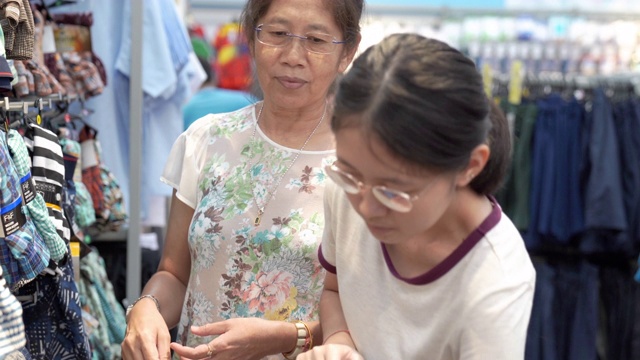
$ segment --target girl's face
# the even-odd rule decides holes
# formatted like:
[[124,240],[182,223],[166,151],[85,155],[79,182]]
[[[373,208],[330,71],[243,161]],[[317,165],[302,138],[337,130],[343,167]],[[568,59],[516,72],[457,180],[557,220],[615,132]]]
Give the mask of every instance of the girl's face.
[[[256,66],[257,77],[266,99],[271,100],[282,107],[294,109],[316,104],[324,105],[329,88],[339,73],[343,72],[351,61],[356,50],[348,52],[344,44],[336,45],[334,51],[329,54],[320,54],[311,52],[306,49],[301,39],[295,37],[286,45],[279,47],[275,47],[263,44],[256,38],[253,50]],[[340,30],[334,19],[326,1],[320,0],[274,0],[263,18],[259,19],[259,24],[276,27],[281,31],[303,36],[309,33],[320,33],[332,36],[339,41],[344,40]]]
[[[437,174],[425,172],[409,172],[404,164],[396,158],[376,139],[366,139],[360,127],[348,127],[340,130],[335,134],[336,142],[337,168],[349,174],[365,185],[358,194],[346,194],[352,206],[365,221],[372,235],[382,242],[389,245],[401,243],[427,232],[439,222],[451,204],[455,195],[456,183],[456,174]],[[379,201],[373,193],[370,187],[379,185],[391,189],[407,193],[413,199],[411,210],[405,213],[392,210]]]

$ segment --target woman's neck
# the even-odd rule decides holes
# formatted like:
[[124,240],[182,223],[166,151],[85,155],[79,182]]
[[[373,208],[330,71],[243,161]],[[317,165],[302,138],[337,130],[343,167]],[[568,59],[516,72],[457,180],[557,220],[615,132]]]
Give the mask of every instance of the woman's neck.
[[283,146],[295,149],[300,149],[304,146],[304,150],[329,150],[335,148],[333,137],[330,128],[331,110],[328,103],[324,103],[319,106],[314,106],[307,109],[290,110],[286,109],[275,109],[270,107],[268,103],[257,104],[258,118],[258,125],[263,133],[273,141]]

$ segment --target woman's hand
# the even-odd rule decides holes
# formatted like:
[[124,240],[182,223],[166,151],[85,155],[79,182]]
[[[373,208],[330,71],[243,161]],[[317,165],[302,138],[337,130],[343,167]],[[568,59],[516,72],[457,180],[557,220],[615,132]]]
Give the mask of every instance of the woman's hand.
[[171,359],[170,348],[171,337],[165,321],[159,312],[154,302],[150,299],[143,299],[134,306],[130,312],[128,322],[126,334],[124,340],[121,345],[123,360],[163,359]]
[[[183,359],[205,359],[211,356],[217,360],[238,359],[244,360],[261,359],[266,356],[290,350],[295,344],[295,328],[290,323],[253,318],[235,318],[219,322],[207,324],[203,326],[193,326],[191,330],[194,335],[203,337],[219,335],[215,339],[207,343],[205,342],[195,347],[187,347],[174,342],[170,347]],[[211,354],[207,353],[211,350]]]
[[311,350],[301,354],[295,360],[364,360],[364,358],[353,348],[349,346],[341,344],[329,344],[315,347]]

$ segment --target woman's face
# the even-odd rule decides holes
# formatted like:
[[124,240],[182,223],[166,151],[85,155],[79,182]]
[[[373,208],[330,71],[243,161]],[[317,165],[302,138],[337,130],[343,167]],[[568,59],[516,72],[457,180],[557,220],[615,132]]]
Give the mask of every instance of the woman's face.
[[[348,127],[339,130],[335,135],[337,160],[336,165],[341,170],[350,174],[365,185],[359,194],[346,194],[352,206],[365,221],[372,235],[383,243],[391,245],[401,243],[427,232],[438,223],[451,204],[455,191],[454,176],[450,174],[434,174],[407,172],[407,168],[389,153],[387,149],[375,139],[367,139],[359,127]],[[404,192],[415,198],[410,211],[405,213],[394,211],[383,205],[372,193],[371,186],[378,185]]]
[[[348,54],[345,45],[336,45],[334,53],[326,54],[318,54],[307,51],[301,40],[294,38],[290,43],[281,47],[274,47],[263,44],[256,40],[253,47],[256,66],[257,77],[264,94],[265,99],[274,102],[281,107],[294,109],[320,103],[324,104],[328,90],[338,74],[344,71],[352,60],[355,50]],[[278,25],[278,27],[294,34],[301,35],[311,32],[319,32],[329,34],[340,41],[344,40],[339,28],[336,24],[331,12],[323,0],[274,0],[263,18],[259,19],[258,24]]]

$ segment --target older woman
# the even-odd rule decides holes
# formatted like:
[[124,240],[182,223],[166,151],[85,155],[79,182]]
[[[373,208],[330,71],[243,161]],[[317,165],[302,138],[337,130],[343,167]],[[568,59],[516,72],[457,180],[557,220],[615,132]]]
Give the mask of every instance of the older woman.
[[[322,340],[322,333],[316,317],[325,274],[316,257],[324,223],[322,199],[325,182],[324,166],[335,161],[334,142],[330,127],[332,107],[328,98],[337,76],[345,70],[353,58],[360,39],[359,23],[363,7],[363,0],[334,1],[316,0],[249,0],[243,9],[242,28],[248,39],[264,101],[231,113],[208,115],[198,120],[176,140],[162,179],[174,189],[164,253],[158,271],[145,286],[142,296],[129,307],[127,334],[121,348],[124,359],[148,359],[169,358],[171,348],[182,358],[257,359],[276,354],[273,358],[294,358]],[[178,343],[170,344],[169,328],[178,326]]]

